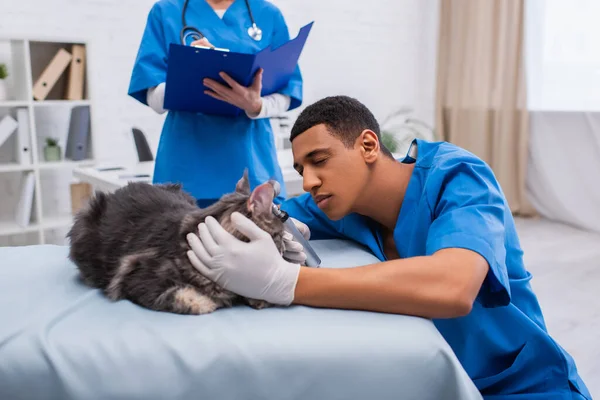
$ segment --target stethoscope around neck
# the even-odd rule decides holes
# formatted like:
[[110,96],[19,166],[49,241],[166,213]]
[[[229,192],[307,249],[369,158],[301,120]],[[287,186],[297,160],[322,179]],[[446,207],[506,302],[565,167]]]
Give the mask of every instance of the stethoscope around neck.
[[[186,26],[185,15],[186,11],[189,0],[185,0],[182,12],[182,24],[183,26],[180,32],[180,39],[182,44],[185,45],[186,43],[186,38],[191,37],[194,41],[199,40],[205,37],[197,28],[190,26]],[[256,41],[260,41],[262,37],[262,31],[256,24],[248,0],[245,0],[246,6],[249,13],[252,24],[248,29],[248,34],[252,39]]]

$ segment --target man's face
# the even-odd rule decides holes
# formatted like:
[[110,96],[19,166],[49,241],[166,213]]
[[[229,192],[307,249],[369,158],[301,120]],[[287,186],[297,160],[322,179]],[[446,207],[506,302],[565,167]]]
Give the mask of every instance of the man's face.
[[292,149],[294,156],[294,167],[303,177],[303,189],[311,194],[317,205],[330,219],[337,220],[352,212],[358,198],[361,194],[368,181],[369,169],[360,146],[360,138],[354,148],[346,148],[341,140],[329,133],[325,125],[321,124],[309,129],[296,137],[292,143]]

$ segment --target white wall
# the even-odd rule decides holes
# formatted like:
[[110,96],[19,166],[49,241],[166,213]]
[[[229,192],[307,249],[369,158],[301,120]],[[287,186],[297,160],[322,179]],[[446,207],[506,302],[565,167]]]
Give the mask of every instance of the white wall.
[[533,111],[562,111],[579,112],[600,110],[600,53],[598,49],[598,39],[600,35],[600,25],[597,20],[600,13],[600,2],[596,0],[578,0],[575,7],[571,2],[560,0],[529,0],[526,4],[526,45],[528,108]]
[[[300,61],[305,81],[305,106],[326,95],[345,94],[355,96],[369,106],[379,119],[396,108],[408,105],[415,108],[415,115],[429,122],[433,120],[435,64],[435,45],[437,38],[437,0],[374,0],[369,2],[345,0],[274,0],[286,16],[292,37],[297,34],[299,27],[312,20],[315,24]],[[131,126],[138,126],[147,134],[152,147],[156,148],[164,116],[158,116],[126,95],[130,74],[148,12],[154,0],[28,0],[3,2],[0,37],[25,37],[35,39],[58,37],[75,40],[86,40],[89,44],[88,52],[91,92],[96,131],[97,156],[104,160],[134,158],[134,148],[130,131]]]
[[437,0],[378,0],[372,1],[324,0],[277,0],[273,2],[278,5],[286,17],[291,35],[295,36],[301,26],[314,19],[315,23],[300,61],[305,80],[305,105],[331,94],[346,94],[354,96],[368,105],[378,118],[383,118],[387,113],[404,106],[414,107],[418,115],[431,123],[433,116],[436,42],[437,38]]

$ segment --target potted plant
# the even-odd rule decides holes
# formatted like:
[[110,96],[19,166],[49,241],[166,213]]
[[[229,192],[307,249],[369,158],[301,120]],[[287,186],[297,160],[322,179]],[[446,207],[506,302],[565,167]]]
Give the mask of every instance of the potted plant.
[[396,139],[394,134],[389,131],[385,130],[381,132],[382,142],[382,143],[390,152],[395,153],[398,149],[398,143]]
[[8,76],[8,72],[6,64],[2,63],[0,63],[0,101],[4,101],[7,100],[7,90],[6,79]]
[[48,137],[46,140],[46,144],[44,148],[44,155],[45,161],[60,161],[61,157],[61,149],[58,144],[58,140],[53,138]]
[[403,156],[408,149],[413,139],[418,138],[431,141],[436,139],[436,134],[434,129],[424,122],[409,116],[413,110],[407,107],[403,107],[389,114],[380,124],[381,128],[382,144],[392,152]]

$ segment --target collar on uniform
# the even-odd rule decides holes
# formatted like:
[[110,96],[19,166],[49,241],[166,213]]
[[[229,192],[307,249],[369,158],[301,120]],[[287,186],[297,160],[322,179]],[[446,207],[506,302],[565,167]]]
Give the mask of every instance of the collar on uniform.
[[418,149],[417,139],[413,139],[405,157],[403,158],[401,162],[404,163],[411,164],[416,162],[417,155]]

